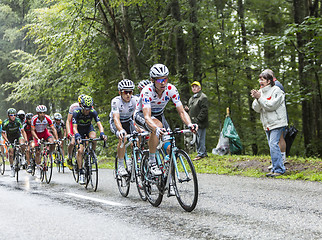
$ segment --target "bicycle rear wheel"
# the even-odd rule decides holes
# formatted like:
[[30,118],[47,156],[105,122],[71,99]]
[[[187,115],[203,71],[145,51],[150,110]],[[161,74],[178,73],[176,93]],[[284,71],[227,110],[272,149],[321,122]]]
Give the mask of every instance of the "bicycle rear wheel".
[[[115,162],[115,177],[120,194],[124,197],[127,197],[130,189],[130,176],[129,174],[124,176],[120,176],[118,173],[118,159],[116,155]],[[124,167],[126,163],[124,161]]]
[[51,180],[52,176],[53,162],[52,158],[52,154],[50,152],[47,157],[46,155],[46,162],[45,175],[46,183],[49,184]]
[[19,180],[19,172],[20,168],[19,159],[19,154],[15,153],[14,164],[15,176],[17,183]]
[[143,201],[146,201],[147,199],[146,194],[145,194],[142,180],[141,175],[141,166],[143,155],[142,149],[141,151],[139,148],[139,150],[135,152],[137,167],[135,170],[135,177],[137,189],[140,197]]
[[0,171],[1,175],[3,175],[5,171],[5,159],[3,155],[4,154],[0,154],[1,158],[0,156]]
[[173,165],[172,172],[172,184],[173,184],[177,199],[182,208],[186,211],[191,212],[196,206],[198,199],[198,185],[196,172],[193,164],[188,154],[184,150],[179,149],[176,153],[176,157],[175,162],[176,160],[177,169]]
[[76,183],[78,183],[79,177],[79,171],[78,164],[76,158],[74,158],[73,162],[73,166],[72,170],[74,179]]
[[161,179],[162,176],[153,176],[150,172],[149,163],[149,155],[148,151],[145,151],[143,155],[142,161],[141,164],[141,177],[145,194],[146,194],[147,200],[149,201],[151,205],[156,207],[160,205],[162,201],[163,197],[163,194],[159,191],[159,187]]
[[94,155],[90,154],[89,164],[87,170],[88,172],[86,184],[86,188],[88,188],[88,185],[94,191],[96,191],[98,186],[98,168],[97,159],[95,153],[93,154]]
[[60,172],[61,171],[60,158],[59,153],[60,152],[56,151],[52,154],[55,164],[56,164],[57,172]]

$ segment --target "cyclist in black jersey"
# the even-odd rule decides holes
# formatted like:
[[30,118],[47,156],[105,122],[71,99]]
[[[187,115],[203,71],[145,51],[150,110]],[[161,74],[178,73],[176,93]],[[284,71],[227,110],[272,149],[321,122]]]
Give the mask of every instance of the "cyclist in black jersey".
[[[16,109],[10,107],[7,111],[8,117],[2,124],[2,136],[6,143],[14,143],[15,140],[18,140],[21,145],[22,143],[21,150],[23,153],[25,150],[25,145],[22,145],[27,142],[27,137],[22,124],[19,118],[16,118],[16,113],[17,115]],[[15,177],[15,170],[13,166],[13,158],[14,150],[10,145],[9,152],[9,160],[11,168],[11,177]]]
[[[83,162],[82,156],[84,151],[84,147],[81,143],[81,139],[88,138],[96,138],[96,133],[92,124],[92,118],[96,122],[100,132],[100,137],[105,141],[108,139],[104,133],[104,129],[100,121],[97,111],[93,107],[93,101],[92,97],[86,95],[82,96],[80,105],[81,107],[74,110],[72,119],[73,123],[73,129],[75,136],[76,143],[80,145],[76,157],[78,165],[80,175],[79,176],[79,184],[85,184],[84,168],[82,170],[82,160]],[[96,143],[94,140],[93,145],[93,149],[96,150]]]

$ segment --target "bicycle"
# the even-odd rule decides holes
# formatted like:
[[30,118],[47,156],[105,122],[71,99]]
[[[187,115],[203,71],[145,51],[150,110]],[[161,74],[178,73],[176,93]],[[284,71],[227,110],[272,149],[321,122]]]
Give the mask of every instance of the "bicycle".
[[36,152],[35,154],[36,150],[35,148],[35,144],[32,140],[31,146],[29,150],[29,159],[31,168],[32,172],[31,170],[31,175],[34,176],[36,167],[35,158]]
[[15,172],[15,176],[17,183],[19,180],[19,173],[20,169],[23,165],[23,159],[25,162],[23,154],[21,151],[21,144],[15,139],[13,143],[8,143],[14,148],[13,161],[13,165]]
[[[0,171],[1,175],[3,175],[5,171],[5,157],[3,153],[2,152],[1,150],[0,153]],[[0,146],[5,146],[5,144],[0,144]]]
[[[83,166],[85,177],[85,188],[87,189],[89,185],[91,187],[93,191],[96,191],[98,186],[98,167],[97,158],[92,146],[93,141],[99,141],[104,140],[100,138],[96,138],[94,139],[90,138],[88,139],[81,139],[81,141],[84,145],[83,161]],[[73,162],[73,174],[76,182],[78,182],[79,178],[79,170],[77,160]],[[106,145],[106,141],[104,141],[104,148]]]
[[170,144],[170,153],[162,159],[162,154],[160,154],[162,146],[162,140],[158,147],[159,151],[157,151],[156,156],[157,163],[162,172],[161,176],[155,176],[150,173],[148,154],[144,154],[142,161],[142,180],[145,193],[149,202],[156,207],[162,203],[163,195],[167,192],[167,197],[174,196],[171,193],[171,187],[173,187],[174,193],[181,207],[186,211],[191,212],[196,206],[198,199],[198,183],[195,169],[191,159],[187,153],[183,150],[178,148],[175,144],[175,136],[184,133],[191,132],[187,129],[185,130],[175,129],[174,131],[165,133],[165,136],[168,135]]
[[[126,136],[128,142],[125,146],[126,150],[128,146],[132,145],[132,154],[130,158],[127,154],[127,151],[125,151],[125,156],[124,163],[126,167],[128,174],[124,176],[120,176],[118,173],[118,160],[117,155],[115,161],[115,177],[120,194],[124,197],[127,197],[129,192],[130,187],[130,183],[136,182],[137,189],[140,197],[144,202],[147,199],[144,191],[141,176],[141,162],[143,154],[143,151],[139,148],[138,143],[140,136],[144,137],[150,134],[147,132],[139,133],[135,132]],[[124,140],[120,147],[122,148],[124,147]]]
[[[62,148],[60,144],[56,144],[56,147],[54,152],[53,153],[53,158],[56,165],[57,169],[58,172],[62,171],[63,174],[64,172],[64,167],[65,169],[64,162],[64,158]],[[60,139],[58,140],[62,142],[67,138],[62,138],[64,139]]]
[[55,145],[56,143],[57,142],[52,143],[48,142],[44,142],[42,139],[40,146],[37,147],[40,148],[41,156],[40,172],[40,176],[39,177],[42,182],[45,180],[47,184],[49,184],[51,180],[52,177],[53,161],[52,153],[50,152],[49,147],[51,145]]

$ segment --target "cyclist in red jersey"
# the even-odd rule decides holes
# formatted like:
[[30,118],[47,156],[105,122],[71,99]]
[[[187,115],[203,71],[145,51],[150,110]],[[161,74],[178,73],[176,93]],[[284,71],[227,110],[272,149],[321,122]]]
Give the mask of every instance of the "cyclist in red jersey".
[[67,137],[69,140],[68,149],[67,147],[68,153],[68,158],[67,163],[70,170],[72,170],[72,152],[75,145],[75,139],[74,135],[72,118],[73,116],[73,111],[78,108],[80,107],[81,99],[86,94],[81,94],[78,98],[78,102],[74,103],[70,106],[66,121],[66,131]]
[[27,136],[28,144],[28,146],[25,153],[26,159],[26,160],[28,164],[27,172],[30,173],[32,172],[32,169],[30,163],[30,150],[32,146],[31,146],[33,141],[33,137],[31,131],[31,120],[34,115],[31,113],[27,113],[26,115],[26,119],[24,124],[23,127]]
[[[54,143],[54,141],[53,137],[49,132],[47,128],[47,125],[51,128],[53,133],[56,140],[58,140],[57,132],[50,117],[44,113],[48,112],[47,111],[47,107],[43,105],[40,105],[36,107],[37,116],[36,114],[32,119],[31,124],[31,131],[32,135],[34,138],[35,146],[39,145],[41,139],[43,139],[48,142],[53,143]],[[37,149],[36,154],[35,160],[37,165],[41,164],[40,163],[40,149]],[[50,149],[49,147],[50,152],[53,152],[55,148],[55,145],[50,145]]]

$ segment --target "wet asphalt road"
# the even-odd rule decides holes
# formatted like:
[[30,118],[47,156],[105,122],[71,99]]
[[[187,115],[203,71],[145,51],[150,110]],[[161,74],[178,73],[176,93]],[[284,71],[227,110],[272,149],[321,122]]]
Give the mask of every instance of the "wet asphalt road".
[[112,170],[99,169],[99,186],[97,192],[92,192],[75,183],[71,172],[59,173],[54,169],[52,182],[48,185],[22,171],[19,183],[9,176],[9,171],[5,172],[4,176],[0,176],[0,222],[2,229],[0,233],[0,239],[141,239],[291,239],[322,239],[322,184],[314,182],[294,181],[278,179],[259,179],[242,177],[199,174],[199,199],[196,209],[190,213],[185,212],[177,202],[175,197],[165,198],[158,208],[153,207],[148,203],[140,200],[135,185],[131,183],[131,189],[128,198],[121,197],[119,193],[114,179]]

